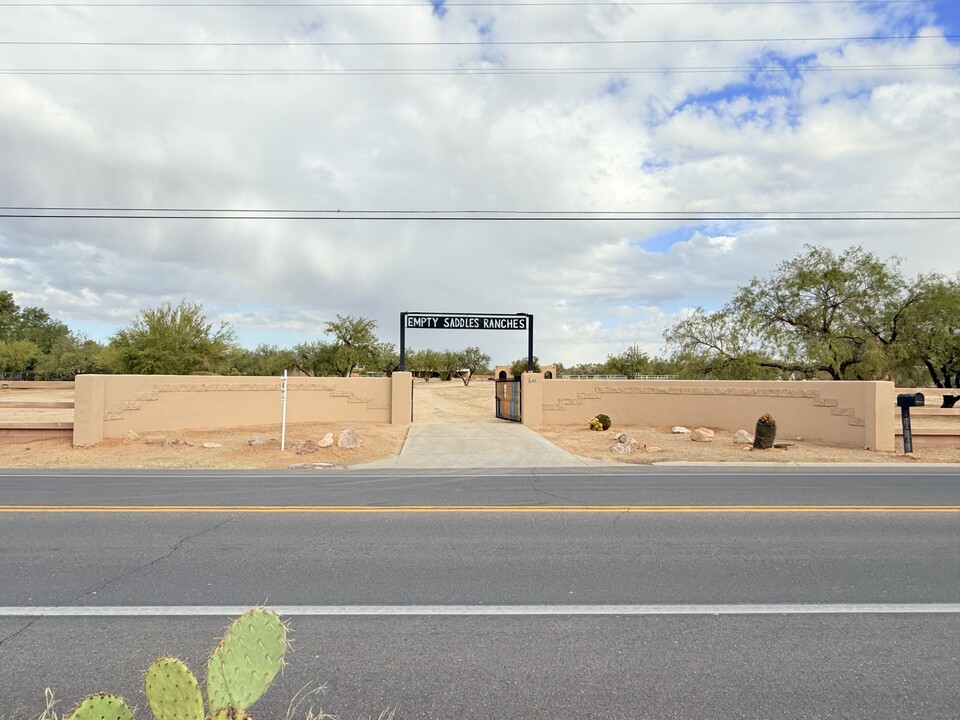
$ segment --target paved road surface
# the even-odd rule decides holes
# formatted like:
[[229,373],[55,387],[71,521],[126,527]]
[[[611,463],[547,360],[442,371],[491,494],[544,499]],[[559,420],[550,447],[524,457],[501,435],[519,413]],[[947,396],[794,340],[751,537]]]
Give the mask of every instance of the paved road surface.
[[[946,470],[730,471],[645,471],[482,474],[442,473],[300,475],[293,473],[5,473],[0,476],[0,506],[143,506],[139,512],[0,512],[0,648],[0,717],[23,718],[38,710],[47,684],[70,701],[89,691],[113,687],[142,706],[141,673],[153,656],[179,654],[198,670],[226,623],[222,606],[259,603],[320,606],[402,605],[409,616],[294,615],[291,664],[254,714],[259,718],[282,717],[286,700],[307,681],[328,682],[323,708],[351,719],[397,704],[399,718],[953,718],[960,702],[960,513],[943,511],[960,505],[957,474]],[[817,606],[800,614],[557,615],[558,606],[808,603]],[[424,605],[542,605],[538,615],[440,616],[416,614]],[[215,606],[156,617],[78,617],[91,607]],[[61,605],[73,616],[37,618],[22,608]],[[864,603],[897,603],[917,612],[864,612]],[[231,506],[211,512],[155,512],[172,505]],[[440,513],[410,508],[427,502],[448,508]],[[407,511],[382,513],[383,506],[408,506]],[[933,602],[950,606],[951,612],[931,612]]]

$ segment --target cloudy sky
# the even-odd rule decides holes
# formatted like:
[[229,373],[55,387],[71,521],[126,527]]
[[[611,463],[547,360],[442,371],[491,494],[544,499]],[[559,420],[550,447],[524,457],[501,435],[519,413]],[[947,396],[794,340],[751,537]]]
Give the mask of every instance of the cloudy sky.
[[[663,329],[697,306],[719,308],[739,286],[816,243],[838,251],[856,243],[885,257],[899,254],[906,274],[960,271],[960,2],[887,2],[460,2],[409,0],[291,4],[244,2],[228,6],[182,1],[108,5],[0,2],[0,214],[0,239],[0,284],[23,306],[39,306],[94,339],[104,340],[144,308],[183,298],[202,303],[210,319],[230,321],[245,346],[266,342],[285,346],[322,337],[322,323],[340,312],[375,318],[382,338],[397,343],[399,311],[534,313],[537,354],[545,362],[598,361],[635,343],[652,354],[661,350]],[[443,348],[480,344],[500,363],[525,355],[524,333],[438,334],[427,330],[408,333],[408,346]]]

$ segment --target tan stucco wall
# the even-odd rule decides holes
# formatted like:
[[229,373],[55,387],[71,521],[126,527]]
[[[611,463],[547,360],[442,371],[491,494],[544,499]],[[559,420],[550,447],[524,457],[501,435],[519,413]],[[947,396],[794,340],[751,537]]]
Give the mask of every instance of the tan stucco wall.
[[[281,422],[280,379],[272,377],[97,375],[80,375],[75,380],[74,445],[92,445],[106,438],[121,438],[129,431],[142,432],[253,426]],[[410,373],[400,373],[395,394],[391,378],[328,378],[298,377],[289,379],[287,387],[287,422],[341,421],[409,422],[409,399],[412,395]],[[394,402],[407,406],[394,408]]]
[[[794,382],[579,380],[561,380],[541,384],[543,425],[585,424],[598,413],[607,413],[615,423],[660,426],[701,426],[732,431],[742,428],[752,432],[759,416],[769,411],[777,421],[778,437],[786,440],[799,437],[845,446],[887,451],[894,450],[894,426],[891,411],[895,395],[893,383],[886,382]],[[524,413],[530,407],[524,397]]]

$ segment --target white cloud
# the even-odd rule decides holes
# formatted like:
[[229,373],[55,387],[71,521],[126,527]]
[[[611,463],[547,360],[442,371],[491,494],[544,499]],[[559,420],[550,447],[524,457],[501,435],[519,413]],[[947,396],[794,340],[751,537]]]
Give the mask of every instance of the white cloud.
[[[960,86],[956,69],[775,73],[753,78],[743,72],[503,76],[0,76],[0,195],[7,205],[311,209],[740,211],[957,210],[960,193]],[[634,343],[656,353],[664,329],[697,305],[719,306],[743,283],[816,243],[838,250],[858,243],[884,257],[900,253],[907,273],[960,270],[956,222],[789,222],[696,223],[665,221],[480,222],[252,220],[0,220],[0,284],[25,305],[40,305],[70,325],[122,326],[141,308],[184,297],[202,303],[214,320],[229,319],[246,344],[312,340],[323,320],[347,312],[376,318],[384,337],[396,342],[399,311],[534,312],[540,359],[566,363],[601,359]],[[862,36],[912,26],[939,34],[922,8],[904,5],[873,9],[834,5],[643,7],[589,5],[578,7],[456,7],[439,20],[428,8],[7,8],[2,33],[9,40],[250,42],[285,41],[650,40]],[[493,46],[466,45],[214,47],[0,46],[0,67],[120,68],[743,67],[775,56],[823,65],[957,65],[958,45],[942,38],[915,41]],[[413,346],[482,344],[499,361],[522,356],[526,340],[508,334],[432,336],[423,331],[407,339]],[[690,238],[653,252],[643,242],[686,227]]]

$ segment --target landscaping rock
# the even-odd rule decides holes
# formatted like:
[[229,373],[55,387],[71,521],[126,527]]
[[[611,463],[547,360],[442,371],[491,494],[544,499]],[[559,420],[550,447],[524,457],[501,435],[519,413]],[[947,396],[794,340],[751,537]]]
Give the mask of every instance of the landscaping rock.
[[691,433],[690,430],[682,426],[674,426],[672,429],[672,433],[677,434],[682,434]]
[[712,442],[714,438],[714,432],[707,428],[700,427],[691,432],[691,440],[698,442]]
[[161,435],[153,435],[145,437],[144,441],[146,444],[157,445],[163,445],[166,441],[166,437]]
[[354,430],[349,428],[342,431],[339,436],[337,443],[338,447],[348,449],[356,448],[359,444],[359,438]]
[[644,452],[651,453],[662,452],[662,448],[658,446],[650,445],[646,445],[648,446],[644,446]]
[[740,448],[742,450],[740,451],[749,452],[753,450],[752,444],[750,445],[745,445]]
[[247,442],[248,446],[258,446],[266,444],[267,440],[261,437],[256,437],[248,440]]
[[171,446],[190,446],[193,444],[183,438],[175,438],[171,440],[166,443]]
[[631,453],[632,449],[629,444],[621,443],[617,443],[611,447],[611,451],[618,454],[624,454]]
[[139,434],[132,430],[128,430],[125,436],[126,439],[134,441],[139,439]]
[[319,442],[319,447],[324,448],[332,446],[334,443],[333,433],[328,431]]
[[754,441],[754,436],[745,430],[741,429],[734,434],[733,438],[733,442],[739,444],[747,444],[752,445]]
[[220,448],[223,446],[219,443],[211,442],[206,442],[202,444],[202,447],[208,449],[213,449]]
[[307,440],[297,444],[295,451],[298,455],[313,453],[319,449],[319,444],[315,441],[311,440]]

